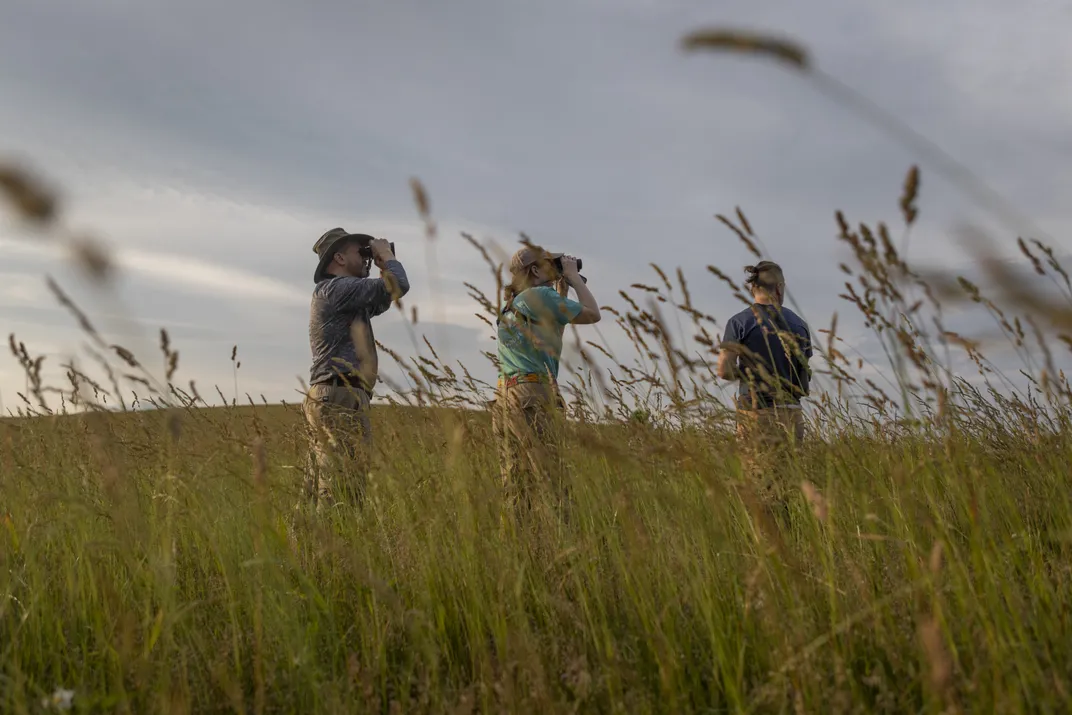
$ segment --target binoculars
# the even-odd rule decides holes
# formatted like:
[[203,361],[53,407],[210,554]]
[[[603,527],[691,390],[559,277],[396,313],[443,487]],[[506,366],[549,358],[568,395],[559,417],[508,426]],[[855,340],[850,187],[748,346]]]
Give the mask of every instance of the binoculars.
[[[563,274],[563,265],[561,256],[556,258],[554,258],[552,262],[559,274]],[[579,272],[582,268],[582,259],[578,258],[576,260],[576,265]],[[585,283],[587,283],[587,279],[582,275],[580,275],[581,280]]]
[[[366,236],[359,236],[357,238],[359,246],[359,255],[366,259],[373,260],[373,255],[370,246],[372,237]],[[391,241],[389,244],[392,254],[396,256],[395,249],[395,244]]]
[[[553,263],[556,269],[559,273],[563,273],[563,265],[561,256],[553,259]],[[576,259],[576,264],[579,272],[582,268],[582,259]]]

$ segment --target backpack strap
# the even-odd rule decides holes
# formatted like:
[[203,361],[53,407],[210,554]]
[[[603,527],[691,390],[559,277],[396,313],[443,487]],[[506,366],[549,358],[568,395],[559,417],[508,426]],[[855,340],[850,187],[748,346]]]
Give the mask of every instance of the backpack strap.
[[502,317],[508,313],[512,313],[529,326],[533,323],[534,319],[519,311],[514,306],[514,302],[519,294],[515,294],[500,311],[496,321],[496,325],[500,324]]
[[[784,350],[797,379],[800,384],[800,388],[804,396],[809,395],[810,381],[810,374],[807,367],[797,355],[797,351],[789,349],[784,340],[780,338]],[[796,335],[789,326],[787,321],[779,308],[774,310],[775,316],[774,321],[779,329],[795,337]],[[799,350],[799,341],[797,345]]]
[[500,325],[502,317],[511,312],[529,324],[532,320],[524,314],[516,310],[513,303],[517,296],[515,295],[507,302],[506,306],[501,309],[496,320],[496,325]]

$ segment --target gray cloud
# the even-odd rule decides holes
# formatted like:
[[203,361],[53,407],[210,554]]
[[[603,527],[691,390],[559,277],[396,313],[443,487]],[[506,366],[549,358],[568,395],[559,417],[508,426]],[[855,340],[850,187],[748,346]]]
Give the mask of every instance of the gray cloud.
[[[518,231],[586,258],[586,274],[601,301],[618,305],[615,289],[655,278],[647,263],[683,267],[697,302],[722,320],[738,307],[703,267],[714,263],[736,276],[751,257],[711,215],[741,205],[772,254],[786,265],[800,309],[817,326],[843,306],[833,210],[843,208],[851,220],[898,222],[896,202],[906,167],[918,159],[790,73],[763,60],[680,53],[677,38],[698,25],[722,23],[779,30],[806,42],[820,66],[843,78],[962,158],[1057,235],[1072,223],[1062,199],[1070,177],[1063,159],[1072,104],[1059,92],[1070,72],[1054,11],[984,2],[862,7],[855,3],[723,3],[716,14],[705,2],[582,2],[510,7],[467,0],[452,4],[228,3],[21,2],[8,5],[0,36],[0,130],[18,152],[34,156],[65,185],[78,224],[99,227],[127,256],[123,297],[141,319],[196,326],[186,336],[206,355],[232,343],[261,346],[264,383],[304,372],[305,307],[315,236],[336,224],[396,236],[415,285],[413,299],[423,317],[475,332],[455,335],[451,351],[469,364],[491,345],[469,311],[462,280],[493,289],[480,258],[456,234],[463,229],[512,249]],[[923,162],[922,219],[911,240],[913,259],[942,266],[965,260],[947,230],[959,217],[994,224]],[[435,291],[406,181],[413,174],[424,179],[443,229],[435,255],[440,278]],[[38,275],[52,263],[41,257],[7,269]],[[3,315],[27,319],[15,295]]]

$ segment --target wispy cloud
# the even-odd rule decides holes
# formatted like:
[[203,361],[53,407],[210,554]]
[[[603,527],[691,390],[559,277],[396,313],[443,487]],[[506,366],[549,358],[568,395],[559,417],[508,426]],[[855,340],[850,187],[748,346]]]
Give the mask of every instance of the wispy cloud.
[[[186,255],[119,247],[108,252],[114,266],[127,276],[171,286],[250,301],[266,301],[297,305],[308,304],[309,293],[300,290],[294,285],[234,267],[222,265]],[[47,295],[40,277],[23,273],[12,277],[0,291],[0,296],[15,304],[38,304]],[[12,240],[0,240],[0,254],[14,254],[41,259],[42,267],[51,262],[71,258],[64,247],[54,243],[42,242],[30,244]]]
[[[846,335],[854,326],[837,296],[843,283],[833,210],[842,208],[852,221],[897,220],[896,200],[907,165],[922,163],[921,224],[912,233],[911,256],[930,265],[948,265],[964,257],[947,229],[954,220],[984,213],[929,171],[928,165],[784,72],[739,58],[685,58],[676,44],[683,31],[715,21],[777,30],[803,40],[821,63],[960,156],[1056,235],[1072,226],[1065,196],[1072,180],[1064,155],[1072,104],[1057,88],[1070,72],[1058,9],[1023,9],[995,0],[939,4],[913,0],[895,5],[730,1],[713,10],[706,2],[553,2],[522,6],[464,0],[448,5],[320,3],[316,7],[277,2],[96,3],[53,0],[9,5],[0,32],[0,130],[8,149],[34,158],[61,183],[71,228],[98,233],[113,248],[122,271],[122,296],[134,320],[201,326],[200,367],[211,373],[232,342],[276,340],[279,353],[261,350],[248,378],[286,385],[307,369],[306,326],[315,237],[334,225],[381,234],[397,243],[414,287],[405,304],[419,308],[418,332],[442,333],[454,356],[473,364],[491,343],[462,282],[495,288],[484,264],[458,231],[516,248],[517,231],[585,258],[586,274],[601,303],[617,304],[616,289],[653,278],[647,263],[682,267],[698,303],[722,320],[739,307],[703,267],[713,263],[734,274],[752,258],[711,215],[741,205],[775,258],[784,263],[801,310],[818,326],[840,307]],[[61,270],[59,248],[26,239],[10,226],[0,229],[4,270],[32,277]],[[442,233],[430,253],[406,186],[413,174],[425,180]],[[17,279],[0,292],[11,310],[41,308],[33,280]],[[409,350],[403,317],[390,313],[377,334]],[[603,324],[609,342],[623,347],[622,337]]]
[[301,291],[294,285],[241,270],[231,266],[225,266],[178,254],[156,253],[122,248],[117,254],[118,265],[141,276],[165,283],[206,291],[217,295],[235,297],[244,300],[278,302],[294,305],[308,305],[309,291]]

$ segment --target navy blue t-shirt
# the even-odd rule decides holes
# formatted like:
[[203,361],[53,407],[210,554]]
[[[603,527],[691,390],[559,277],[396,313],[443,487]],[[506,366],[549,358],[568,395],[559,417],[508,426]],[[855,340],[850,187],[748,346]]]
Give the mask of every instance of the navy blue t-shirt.
[[[728,319],[723,341],[740,344],[753,354],[738,356],[736,364],[743,376],[740,381],[738,393],[739,405],[746,409],[767,407],[777,404],[798,404],[807,381],[800,376],[808,363],[800,357],[811,359],[812,353],[810,333],[806,322],[787,307],[761,304],[755,304]],[[759,363],[773,379],[764,379]],[[799,352],[793,347],[794,341]]]

